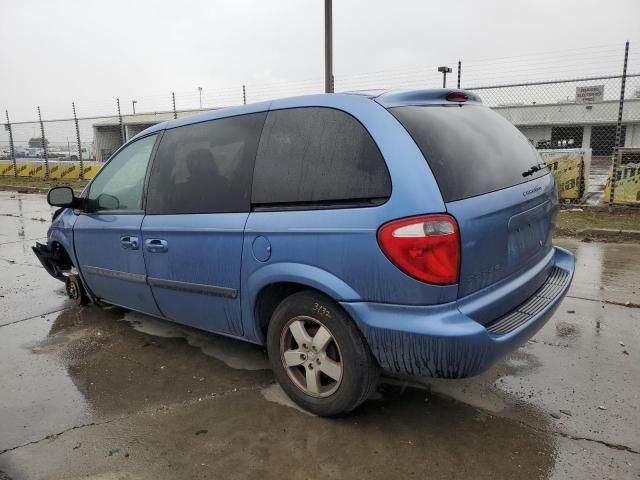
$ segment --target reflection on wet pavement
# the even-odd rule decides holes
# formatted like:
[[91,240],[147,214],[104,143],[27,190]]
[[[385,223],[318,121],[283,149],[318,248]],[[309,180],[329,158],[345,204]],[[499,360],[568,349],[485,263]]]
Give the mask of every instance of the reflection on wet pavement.
[[[21,241],[13,228],[23,228],[24,238],[46,233],[46,224],[29,218],[48,213],[39,196],[22,195],[23,218],[1,216],[0,256],[2,276],[0,309],[0,469],[14,479],[90,478],[95,479],[236,478],[559,478],[640,478],[640,309],[623,306],[625,302],[636,303],[640,266],[640,245],[587,243],[564,240],[558,242],[577,253],[577,274],[569,295],[550,322],[528,343],[481,376],[459,381],[427,380],[423,388],[407,388],[400,382],[385,386],[353,414],[341,419],[322,419],[299,411],[274,382],[262,348],[116,308],[74,307],[66,301],[59,282],[48,277],[27,248],[33,241]],[[0,214],[18,214],[8,207],[8,192],[0,192]]]

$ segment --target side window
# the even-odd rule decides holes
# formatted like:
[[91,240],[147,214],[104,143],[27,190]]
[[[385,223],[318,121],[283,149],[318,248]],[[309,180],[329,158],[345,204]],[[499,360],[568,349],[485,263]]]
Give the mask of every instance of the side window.
[[220,119],[176,128],[166,131],[160,143],[153,165],[149,183],[147,202],[147,214],[247,212],[250,208],[251,182],[256,152],[266,113],[258,113]]
[[91,211],[112,210],[141,211],[145,176],[148,164],[157,136],[152,134],[129,145],[119,152],[99,173],[90,185],[88,196]]
[[268,114],[257,154],[252,196],[252,203],[260,207],[277,204],[294,204],[333,203],[387,199],[391,192],[391,183],[386,164],[372,138],[359,121],[344,112],[328,108],[307,107],[272,111]]

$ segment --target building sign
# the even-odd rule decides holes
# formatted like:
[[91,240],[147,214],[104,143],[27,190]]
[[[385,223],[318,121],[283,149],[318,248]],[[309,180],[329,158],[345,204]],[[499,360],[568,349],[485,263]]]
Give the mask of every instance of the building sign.
[[580,103],[584,104],[602,102],[604,95],[604,85],[597,85],[595,86],[590,86],[576,87],[576,93],[575,97],[576,103]]

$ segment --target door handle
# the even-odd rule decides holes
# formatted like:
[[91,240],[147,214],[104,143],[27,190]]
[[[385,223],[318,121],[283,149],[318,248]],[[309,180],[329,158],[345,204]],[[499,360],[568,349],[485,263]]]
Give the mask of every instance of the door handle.
[[132,236],[123,236],[119,239],[121,240],[121,244],[124,249],[137,250],[139,247],[139,241],[138,237]]
[[145,240],[145,249],[152,253],[162,253],[168,251],[168,245],[166,240],[158,239],[149,239]]

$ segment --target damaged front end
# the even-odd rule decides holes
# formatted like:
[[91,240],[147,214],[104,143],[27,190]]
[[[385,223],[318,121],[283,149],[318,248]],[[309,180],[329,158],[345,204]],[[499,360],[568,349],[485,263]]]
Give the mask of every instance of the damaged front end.
[[72,262],[67,253],[60,245],[56,243],[51,247],[38,242],[31,248],[47,272],[56,279],[66,282],[67,279],[65,274],[68,274],[71,270],[72,266]]

